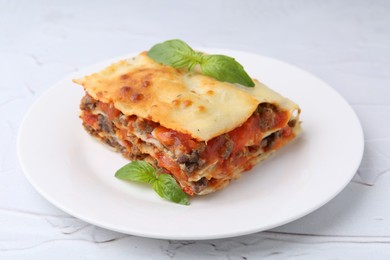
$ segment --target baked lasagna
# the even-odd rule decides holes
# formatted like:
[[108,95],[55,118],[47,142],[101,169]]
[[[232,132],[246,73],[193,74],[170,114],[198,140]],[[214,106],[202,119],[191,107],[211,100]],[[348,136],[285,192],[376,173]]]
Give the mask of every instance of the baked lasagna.
[[295,103],[272,90],[257,80],[253,89],[236,84],[222,82],[202,74],[196,70],[190,71],[183,69],[178,69],[158,63],[149,58],[146,52],[141,52],[138,56],[115,63],[99,72],[73,81],[83,86],[85,93],[80,105],[80,116],[84,127],[89,134],[108,145],[130,160],[145,160],[173,176],[184,192],[190,195],[203,195],[219,190],[277,150],[296,137],[300,129],[299,115],[301,110]]

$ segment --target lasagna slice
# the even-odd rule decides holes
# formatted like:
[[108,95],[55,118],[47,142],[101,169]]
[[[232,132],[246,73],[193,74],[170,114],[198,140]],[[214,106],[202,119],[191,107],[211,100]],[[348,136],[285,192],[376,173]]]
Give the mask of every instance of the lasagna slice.
[[273,91],[255,79],[255,87],[249,88],[236,84],[219,81],[204,75],[195,69],[191,72],[156,63],[144,52],[135,57],[115,63],[99,72],[74,81],[83,86],[86,92],[80,103],[80,117],[87,132],[101,141],[107,144],[130,160],[145,160],[171,174],[186,193],[190,195],[201,195],[211,193],[228,185],[231,180],[236,179],[244,172],[296,137],[300,129],[299,115],[301,110],[295,103]]

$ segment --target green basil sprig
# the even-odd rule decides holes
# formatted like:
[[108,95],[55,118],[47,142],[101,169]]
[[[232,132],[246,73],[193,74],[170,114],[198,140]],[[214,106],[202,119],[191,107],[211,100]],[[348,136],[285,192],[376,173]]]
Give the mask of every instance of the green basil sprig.
[[187,196],[179,186],[175,180],[171,175],[160,172],[148,163],[144,161],[132,161],[121,168],[115,173],[115,177],[124,180],[128,180],[138,182],[147,183],[151,184],[155,192],[161,197],[170,201],[181,204],[186,205],[190,205],[189,200]]
[[154,45],[148,52],[148,56],[155,61],[176,68],[184,68],[190,71],[197,65],[199,64],[203,74],[207,75],[220,81],[224,81],[232,83],[238,83],[244,86],[253,87],[256,85],[245,71],[242,65],[233,58],[223,55],[206,55],[200,52],[195,51],[183,41],[178,39],[174,40],[169,40],[159,44]]

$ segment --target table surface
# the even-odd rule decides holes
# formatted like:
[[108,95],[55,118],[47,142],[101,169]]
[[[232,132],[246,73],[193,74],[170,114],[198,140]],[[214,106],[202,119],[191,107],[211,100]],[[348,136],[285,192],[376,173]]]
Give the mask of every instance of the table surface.
[[[390,1],[198,1],[108,1],[30,1],[0,1],[0,68],[2,72],[0,83],[0,258],[70,259],[141,258],[176,258],[197,259],[201,258],[234,259],[283,259],[288,257],[294,259],[390,259],[390,253],[390,115]],[[347,100],[360,119],[365,135],[365,149],[361,166],[351,182],[338,196],[321,208],[298,220],[271,230],[234,238],[199,241],[160,240],[126,235],[97,227],[68,215],[55,207],[38,194],[25,178],[16,155],[16,137],[22,118],[37,98],[52,85],[64,77],[96,62],[124,54],[148,48],[154,44],[171,38],[180,38],[195,46],[241,50],[277,58],[306,70],[327,82]]]

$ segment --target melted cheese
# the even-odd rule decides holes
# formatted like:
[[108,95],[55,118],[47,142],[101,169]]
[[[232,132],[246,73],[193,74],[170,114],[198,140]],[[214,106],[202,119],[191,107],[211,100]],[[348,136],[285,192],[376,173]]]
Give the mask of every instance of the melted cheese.
[[113,103],[116,108],[126,115],[136,115],[159,123],[163,126],[180,132],[189,134],[199,141],[207,141],[219,135],[226,133],[243,124],[253,113],[259,104],[265,102],[272,103],[291,113],[299,109],[296,104],[270,89],[255,79],[255,88],[249,88],[234,84],[219,81],[201,74],[197,71],[189,72],[185,70],[177,69],[154,62],[144,52],[133,58],[117,62],[99,72],[73,81],[83,86],[86,92],[96,99],[106,103]]

